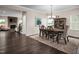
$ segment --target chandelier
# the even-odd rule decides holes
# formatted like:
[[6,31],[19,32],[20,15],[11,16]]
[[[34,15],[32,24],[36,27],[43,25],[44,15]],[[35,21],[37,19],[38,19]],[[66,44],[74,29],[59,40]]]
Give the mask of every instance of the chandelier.
[[50,5],[50,9],[51,7],[50,11],[50,15],[49,19],[53,19],[53,18],[52,15],[53,17],[52,11],[52,7],[54,6]]
[[51,7],[51,20],[53,18],[52,15],[52,4]]

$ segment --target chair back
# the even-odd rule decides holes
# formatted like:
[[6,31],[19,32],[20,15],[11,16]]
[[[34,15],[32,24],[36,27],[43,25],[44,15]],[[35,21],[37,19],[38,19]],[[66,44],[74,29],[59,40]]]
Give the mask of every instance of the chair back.
[[64,30],[64,34],[63,34],[65,38],[67,36],[69,27],[67,24]]
[[41,24],[40,29],[45,29],[45,27],[46,26],[42,25]]

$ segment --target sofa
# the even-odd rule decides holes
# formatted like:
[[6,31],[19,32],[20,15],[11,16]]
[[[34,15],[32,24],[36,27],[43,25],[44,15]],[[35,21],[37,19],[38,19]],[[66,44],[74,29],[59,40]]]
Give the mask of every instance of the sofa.
[[6,31],[10,29],[8,26],[4,25],[0,25],[0,31]]

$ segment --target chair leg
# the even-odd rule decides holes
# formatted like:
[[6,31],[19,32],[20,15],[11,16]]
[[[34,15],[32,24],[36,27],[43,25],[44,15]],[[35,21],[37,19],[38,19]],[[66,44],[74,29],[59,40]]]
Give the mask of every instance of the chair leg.
[[54,36],[53,35],[49,35],[48,38],[49,40],[52,39],[54,43]]
[[54,36],[52,38],[54,43]]
[[59,45],[59,35],[57,35],[56,40]]
[[66,38],[64,38],[65,44],[67,44]]
[[69,42],[68,35],[67,37],[67,41]]

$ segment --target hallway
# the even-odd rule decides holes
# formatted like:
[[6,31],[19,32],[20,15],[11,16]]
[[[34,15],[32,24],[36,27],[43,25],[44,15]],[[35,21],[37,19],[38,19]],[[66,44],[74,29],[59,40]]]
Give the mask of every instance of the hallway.
[[37,41],[31,38],[25,36],[21,34],[19,35],[18,33],[9,31],[0,31],[0,53],[3,54],[64,54],[64,52],[62,52],[56,49],[44,44]]

